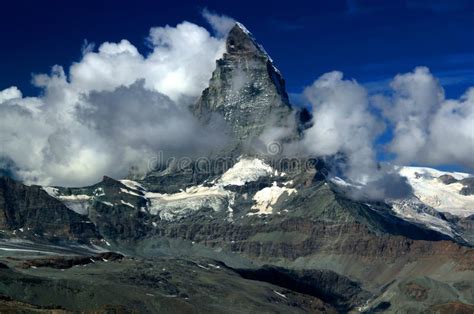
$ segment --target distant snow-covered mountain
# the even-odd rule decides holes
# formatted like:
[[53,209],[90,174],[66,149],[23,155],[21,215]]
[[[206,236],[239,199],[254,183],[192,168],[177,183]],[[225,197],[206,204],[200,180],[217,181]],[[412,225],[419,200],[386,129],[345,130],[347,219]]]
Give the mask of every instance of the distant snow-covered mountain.
[[413,190],[413,196],[406,199],[389,201],[394,212],[403,219],[421,224],[431,229],[448,235],[453,238],[460,237],[469,243],[472,231],[464,230],[463,223],[471,219],[470,216],[474,215],[474,194],[464,192],[472,186],[472,182],[473,176],[466,173],[440,171],[432,168],[422,167],[400,167],[399,172],[401,176],[406,177]]
[[420,201],[440,212],[444,213],[448,213],[455,216],[466,217],[474,214],[474,194],[461,192],[471,186],[473,177],[471,174],[456,172],[445,172],[430,168],[422,167],[400,167],[400,174],[406,178],[412,187],[415,195]]

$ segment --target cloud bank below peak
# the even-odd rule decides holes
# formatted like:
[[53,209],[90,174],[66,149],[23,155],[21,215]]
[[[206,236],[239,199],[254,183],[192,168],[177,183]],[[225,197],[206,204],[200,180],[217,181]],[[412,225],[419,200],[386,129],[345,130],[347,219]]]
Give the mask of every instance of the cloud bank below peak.
[[[14,86],[0,91],[0,166],[2,171],[30,184],[77,186],[86,185],[99,181],[103,175],[121,178],[127,175],[131,167],[143,170],[148,166],[148,161],[161,150],[173,156],[191,155],[220,144],[224,138],[213,124],[213,130],[203,129],[188,110],[188,105],[196,99],[206,87],[215,67],[215,61],[222,56],[225,49],[225,42],[223,38],[212,36],[205,28],[189,22],[183,22],[174,27],[168,26],[151,28],[147,39],[152,51],[143,56],[134,45],[125,39],[117,43],[105,42],[95,50],[93,44],[85,43],[82,52],[82,59],[72,64],[67,72],[60,66],[54,66],[50,74],[41,74],[33,76],[33,84],[43,90],[39,97],[24,97],[19,89]],[[209,12],[208,18],[214,18]]]

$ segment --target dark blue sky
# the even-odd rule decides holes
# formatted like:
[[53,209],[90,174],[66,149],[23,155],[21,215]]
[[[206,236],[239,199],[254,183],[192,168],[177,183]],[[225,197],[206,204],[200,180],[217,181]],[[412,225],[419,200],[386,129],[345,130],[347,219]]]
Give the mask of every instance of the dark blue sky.
[[199,12],[204,8],[233,17],[247,26],[271,55],[284,75],[290,92],[298,92],[326,71],[339,70],[374,89],[378,89],[397,73],[407,72],[419,65],[427,65],[444,85],[449,97],[457,97],[470,85],[474,85],[474,1],[467,0],[425,1],[420,0],[388,1],[377,0],[305,1],[287,1],[279,3],[275,1],[223,1],[64,1],[56,0],[34,1],[17,0],[2,3],[2,16],[0,20],[0,35],[2,46],[0,50],[0,90],[15,84],[27,95],[37,94],[30,84],[32,73],[49,72],[51,65],[58,64],[68,67],[73,61],[79,60],[84,39],[99,44],[105,41],[118,41],[124,37],[140,48],[142,53],[148,52],[144,40],[151,26],[175,25],[184,19],[208,27]]

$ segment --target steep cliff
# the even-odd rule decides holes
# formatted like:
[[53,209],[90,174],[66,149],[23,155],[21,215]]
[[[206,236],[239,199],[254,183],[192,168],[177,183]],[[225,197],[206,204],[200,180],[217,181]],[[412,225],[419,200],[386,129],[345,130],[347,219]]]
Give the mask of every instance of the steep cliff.
[[202,96],[192,110],[205,122],[209,120],[213,114],[218,114],[223,116],[230,126],[235,137],[241,141],[248,141],[259,137],[264,132],[273,128],[288,128],[287,137],[294,137],[297,133],[297,126],[295,117],[292,112],[285,86],[285,81],[271,59],[265,51],[256,41],[250,32],[242,25],[238,23],[231,29],[226,42],[226,51],[223,57],[216,62],[216,68],[209,83],[209,87],[203,91]]

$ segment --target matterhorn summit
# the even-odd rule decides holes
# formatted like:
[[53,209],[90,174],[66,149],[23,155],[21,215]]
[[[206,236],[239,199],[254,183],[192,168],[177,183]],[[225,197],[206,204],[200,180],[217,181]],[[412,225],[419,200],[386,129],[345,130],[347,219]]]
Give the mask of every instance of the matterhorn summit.
[[236,23],[229,33],[226,40],[226,51],[221,59],[216,61],[216,68],[209,83],[209,87],[203,91],[202,96],[192,110],[204,121],[209,119],[211,114],[216,113],[222,115],[229,124],[234,137],[241,141],[250,140],[257,137],[270,128],[293,128],[288,136],[296,136],[297,130],[295,120],[285,87],[285,82],[280,72],[274,65],[272,60],[262,47],[257,42],[251,33],[241,23]]

